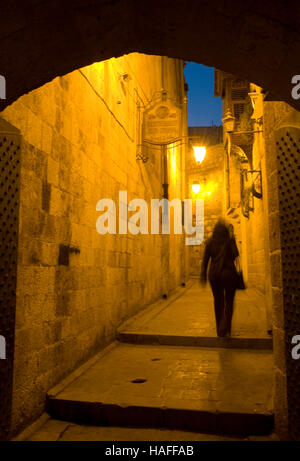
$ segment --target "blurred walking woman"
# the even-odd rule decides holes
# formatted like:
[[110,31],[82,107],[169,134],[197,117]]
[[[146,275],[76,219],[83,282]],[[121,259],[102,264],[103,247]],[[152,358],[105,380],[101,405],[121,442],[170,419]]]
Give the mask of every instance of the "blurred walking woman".
[[204,253],[201,272],[201,280],[204,284],[207,279],[207,271],[209,260],[210,264],[208,276],[214,298],[214,303],[217,334],[219,336],[231,335],[231,326],[233,311],[233,305],[235,293],[237,285],[237,274],[234,262],[239,254],[234,236],[230,231],[223,220],[219,220],[215,226],[213,232],[212,237],[207,241]]

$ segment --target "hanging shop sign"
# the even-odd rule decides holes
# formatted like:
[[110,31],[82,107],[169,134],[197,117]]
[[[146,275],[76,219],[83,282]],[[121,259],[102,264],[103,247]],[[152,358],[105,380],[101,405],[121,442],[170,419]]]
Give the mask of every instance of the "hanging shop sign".
[[143,126],[143,140],[151,143],[164,144],[170,143],[181,137],[181,109],[174,104],[170,99],[157,102],[144,111]]

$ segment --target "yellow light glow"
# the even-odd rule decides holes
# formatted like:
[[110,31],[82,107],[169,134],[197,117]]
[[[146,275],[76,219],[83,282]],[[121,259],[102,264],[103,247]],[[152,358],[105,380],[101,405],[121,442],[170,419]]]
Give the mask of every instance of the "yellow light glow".
[[214,182],[210,182],[208,183],[203,183],[205,184],[201,186],[201,192],[200,196],[203,198],[207,198],[211,196],[213,196],[212,195],[216,189],[218,185],[218,184]]
[[196,194],[198,194],[200,190],[200,184],[198,183],[193,183],[192,188],[193,192]]
[[204,146],[193,146],[194,153],[196,161],[197,162],[199,162],[201,164],[205,157],[206,153],[206,147]]
[[170,158],[170,171],[172,179],[176,180],[175,179],[178,173],[177,163],[176,158],[177,153],[177,149],[173,144],[169,150]]

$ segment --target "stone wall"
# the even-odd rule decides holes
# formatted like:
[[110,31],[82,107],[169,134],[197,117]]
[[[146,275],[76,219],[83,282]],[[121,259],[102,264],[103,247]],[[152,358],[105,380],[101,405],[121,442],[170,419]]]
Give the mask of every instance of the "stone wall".
[[[240,245],[244,274],[248,285],[258,290],[265,295],[267,322],[267,328],[273,332],[273,342],[275,367],[274,382],[275,392],[274,405],[276,433],[284,439],[288,437],[287,362],[292,362],[286,348],[290,348],[290,338],[297,322],[292,325],[288,325],[283,298],[283,281],[291,283],[291,276],[283,273],[282,258],[282,236],[291,231],[282,226],[281,221],[286,218],[287,213],[280,199],[278,178],[280,169],[286,170],[286,165],[281,161],[275,137],[279,126],[300,126],[298,113],[284,102],[264,102],[260,88],[251,83],[252,88],[257,94],[253,116],[254,121],[253,130],[262,130],[262,133],[255,133],[252,151],[252,161],[247,164],[240,163],[236,156],[231,158],[229,163],[231,204],[235,210],[240,199],[240,168],[246,168],[261,171],[261,191],[257,180],[255,185],[258,192],[262,191],[262,197],[251,200],[253,208],[249,213],[249,218],[243,216],[240,210],[236,213],[237,235]],[[297,178],[291,167],[282,182],[291,182],[296,188]],[[292,163],[292,151],[282,137],[285,146],[284,150],[286,164]],[[296,380],[293,366],[289,366],[291,377]],[[296,418],[290,403],[289,414]],[[291,290],[287,290],[286,298],[291,299]],[[290,392],[289,401],[293,402],[293,393]],[[290,160],[287,158],[289,151],[291,156]],[[262,124],[258,123],[261,116]],[[291,220],[289,225],[295,225]]]
[[[281,219],[280,214],[284,212],[279,205],[278,173],[280,166],[280,156],[277,149],[275,135],[277,129],[286,121],[287,127],[289,118],[297,120],[297,124],[291,123],[294,126],[300,126],[299,113],[283,102],[264,102],[264,117],[266,152],[268,197],[269,213],[269,218],[271,276],[272,312],[275,367],[275,420],[278,433],[284,438],[288,436],[288,424],[287,381],[287,374],[286,361],[287,354],[286,347],[291,348],[290,344],[286,344],[286,338],[290,338],[292,327],[285,319],[283,295],[282,247],[282,235],[284,235],[287,229],[280,229],[280,223]],[[294,386],[288,397],[292,400],[298,394],[296,386]],[[293,414],[293,407],[288,410]],[[291,430],[297,430],[296,426]]]
[[[143,108],[157,91],[161,91],[163,75],[165,88],[178,103],[183,103],[184,85],[181,60],[134,54],[95,64],[61,77],[22,97],[0,115],[19,129],[22,135],[20,213],[14,372],[13,431],[17,430],[38,416],[43,411],[46,391],[79,364],[114,339],[116,330],[121,322],[184,280],[184,259],[183,236],[137,235],[99,235],[96,231],[96,221],[100,214],[95,208],[101,198],[112,198],[118,207],[118,195],[120,190],[128,191],[128,201],[134,198],[162,198],[162,177],[160,152],[153,149],[146,164],[136,160],[137,146],[140,142],[141,116]],[[172,150],[174,168],[169,172],[170,194],[182,199],[184,164],[184,146]],[[163,253],[171,256],[168,260],[163,260]]]
[[[268,330],[272,330],[271,321],[270,263],[269,252],[268,194],[267,182],[268,166],[265,153],[266,149],[264,137],[268,128],[254,121],[263,118],[263,98],[260,88],[251,83],[251,90],[257,94],[255,106],[255,112],[252,116],[252,121],[248,121],[249,125],[248,130],[252,129],[256,132],[252,135],[251,148],[247,147],[248,161],[245,152],[233,145],[229,162],[230,208],[228,208],[228,218],[234,225],[239,248],[244,277],[248,285],[265,295]],[[262,195],[256,196],[252,192],[247,196],[246,192],[251,186],[254,181],[255,192]],[[241,176],[241,171],[248,171],[247,177],[244,173],[244,185]],[[240,135],[240,140],[245,142],[245,138]]]
[[287,4],[286,0],[265,0],[261,2],[234,0],[229,1],[212,0],[208,2],[197,1],[167,0],[152,1],[146,0],[115,0],[111,2],[100,2],[96,0],[63,0],[53,0],[49,2],[36,2],[11,0],[2,5],[0,21],[0,52],[1,74],[7,78],[7,100],[9,104],[25,93],[44,84],[58,75],[62,75],[84,66],[135,51],[151,54],[182,58],[218,68],[257,84],[288,102],[299,110],[300,101],[291,97],[291,78],[295,73],[295,67],[300,51],[298,0],[292,0]]
[[[251,196],[251,205],[253,209],[249,214],[249,218],[242,217],[243,234],[245,239],[245,247],[247,262],[247,272],[249,284],[265,295],[269,313],[270,308],[270,304],[267,299],[270,273],[268,259],[269,261],[268,228],[268,211],[267,170],[265,151],[264,133],[267,131],[266,126],[257,125],[252,128],[258,131],[263,129],[262,133],[255,133],[252,151],[252,163],[246,167],[250,170],[261,172],[261,174],[255,173],[249,175],[249,179],[254,182],[256,192],[261,193],[262,197]],[[263,115],[262,96],[261,94],[256,102],[256,117]],[[257,86],[257,92],[261,91]]]

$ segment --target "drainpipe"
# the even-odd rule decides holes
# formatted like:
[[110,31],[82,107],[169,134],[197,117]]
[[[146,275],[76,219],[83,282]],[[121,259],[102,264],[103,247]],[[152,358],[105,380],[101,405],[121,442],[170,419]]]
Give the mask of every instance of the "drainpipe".
[[166,145],[162,145],[162,150],[163,168],[163,197],[167,199],[168,199],[168,170],[167,151],[167,147]]

